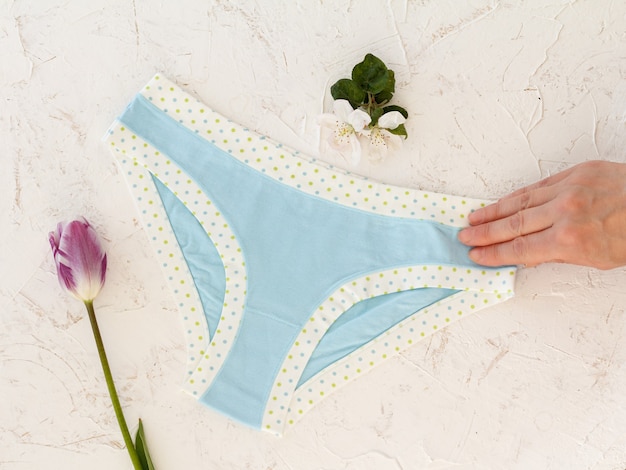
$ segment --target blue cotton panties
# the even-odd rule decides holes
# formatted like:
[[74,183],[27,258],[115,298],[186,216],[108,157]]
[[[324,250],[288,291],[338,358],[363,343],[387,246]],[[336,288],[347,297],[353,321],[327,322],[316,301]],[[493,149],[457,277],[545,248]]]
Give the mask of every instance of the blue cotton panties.
[[472,210],[484,205],[483,201],[399,187],[371,181],[298,154],[284,146],[226,119],[158,74],[137,94],[104,139],[123,169],[150,238],[176,299],[186,337],[188,357],[184,389],[205,405],[249,426],[280,435],[325,396],[415,343],[468,314],[512,297],[516,268],[483,268],[468,259],[468,249],[457,241],[457,234]]

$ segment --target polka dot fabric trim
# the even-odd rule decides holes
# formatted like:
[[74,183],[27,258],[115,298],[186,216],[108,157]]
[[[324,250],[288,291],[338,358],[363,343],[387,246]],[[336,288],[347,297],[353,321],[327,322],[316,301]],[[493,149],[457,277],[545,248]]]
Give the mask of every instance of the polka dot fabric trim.
[[[242,318],[247,285],[245,263],[241,248],[224,217],[190,177],[165,155],[120,123],[116,123],[109,131],[106,140],[121,164],[127,169],[126,176],[136,198],[141,206],[147,203],[148,207],[139,207],[144,221],[178,303],[187,337],[188,367],[184,390],[197,397],[201,396],[223,364]],[[215,332],[209,332],[208,327],[192,276],[188,269],[182,253],[177,247],[176,239],[170,225],[168,230],[161,229],[165,223],[157,224],[152,220],[167,221],[167,216],[151,178],[148,170],[182,201],[203,227],[219,253],[223,263],[226,277],[226,289],[219,323]],[[175,276],[171,274],[178,272],[177,265],[184,264],[186,269]],[[141,173],[135,171],[131,168],[142,169]],[[160,211],[150,209],[159,206]]]
[[[186,369],[189,376],[195,370],[202,357],[201,352],[206,349],[208,342],[206,335],[208,326],[204,315],[197,313],[202,312],[202,305],[185,259],[177,243],[171,241],[176,239],[165,210],[151,177],[151,173],[130,156],[125,156],[118,159],[118,163],[124,174],[139,211],[143,217],[145,230],[153,246],[158,261],[162,268],[173,293],[175,301],[182,317],[187,347],[187,360]],[[201,342],[197,339],[201,337],[205,337]]]
[[[416,342],[458,320],[463,316],[507,299],[513,295],[515,271],[510,269],[497,270],[470,269],[445,266],[424,265],[387,270],[354,280],[341,287],[322,303],[310,318],[307,326],[301,331],[281,368],[266,407],[262,429],[280,436],[285,428],[291,426],[309,409],[323,398],[384,360],[406,349]],[[359,301],[378,296],[411,289],[432,287],[454,289],[462,289],[462,291],[412,315],[366,345],[314,376],[296,390],[296,386],[309,358],[326,331],[339,316]]]
[[309,194],[356,209],[382,214],[434,221],[456,227],[467,226],[466,215],[488,202],[399,187],[371,181],[316,160],[301,158],[299,153],[283,145],[249,130],[217,113],[164,77],[158,74],[140,92],[155,106],[187,128],[249,166],[287,185]]

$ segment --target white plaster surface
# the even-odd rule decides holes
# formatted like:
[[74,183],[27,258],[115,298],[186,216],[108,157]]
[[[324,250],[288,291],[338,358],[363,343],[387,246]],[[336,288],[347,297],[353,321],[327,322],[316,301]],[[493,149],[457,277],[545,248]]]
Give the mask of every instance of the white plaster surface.
[[112,410],[84,307],[59,290],[46,235],[59,220],[85,215],[103,236],[109,256],[108,282],[96,302],[102,332],[127,418],[133,431],[140,416],[158,469],[358,470],[465,469],[626,469],[626,270],[601,271],[564,265],[550,265],[519,271],[516,297],[449,327],[327,398],[282,439],[247,429],[201,406],[179,390],[186,356],[178,315],[122,177],[100,139],[117,114],[155,71],[165,74],[217,110],[258,131],[314,156],[318,151],[317,116],[329,105],[328,87],[371,51],[397,72],[396,102],[409,109],[408,136],[404,149],[377,166],[365,162],[351,170],[387,182],[464,196],[497,198],[511,190],[587,159],[626,160],[626,3],[622,0],[302,0],[298,1],[0,0],[0,447],[0,469],[131,469]]

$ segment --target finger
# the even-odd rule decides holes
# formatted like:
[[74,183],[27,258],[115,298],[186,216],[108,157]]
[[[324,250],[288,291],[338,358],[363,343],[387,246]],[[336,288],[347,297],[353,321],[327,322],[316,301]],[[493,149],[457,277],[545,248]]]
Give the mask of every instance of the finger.
[[458,237],[461,242],[467,245],[474,246],[483,246],[506,242],[521,236],[530,234],[536,232],[540,232],[552,226],[554,222],[554,211],[550,203],[529,209],[516,212],[510,216],[486,223],[469,227],[461,231]]
[[518,265],[533,266],[543,263],[553,261],[559,259],[558,253],[555,252],[556,245],[552,239],[551,229],[538,232],[516,238],[510,241],[498,244],[475,248],[470,251],[469,256],[475,263],[486,266]]
[[540,188],[530,191],[521,193],[514,197],[506,197],[493,204],[477,210],[469,215],[468,220],[471,225],[479,225],[508,217],[520,211],[539,206],[544,204],[555,198],[558,193],[558,188],[550,186],[545,188]]

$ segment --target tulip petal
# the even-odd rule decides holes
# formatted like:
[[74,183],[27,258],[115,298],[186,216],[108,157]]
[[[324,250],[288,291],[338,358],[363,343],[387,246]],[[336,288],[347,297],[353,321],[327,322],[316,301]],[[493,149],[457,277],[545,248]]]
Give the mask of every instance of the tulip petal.
[[56,232],[51,232],[49,236],[60,284],[74,296],[84,301],[94,300],[104,284],[107,263],[106,256],[95,231],[84,218],[66,223],[58,223]]

